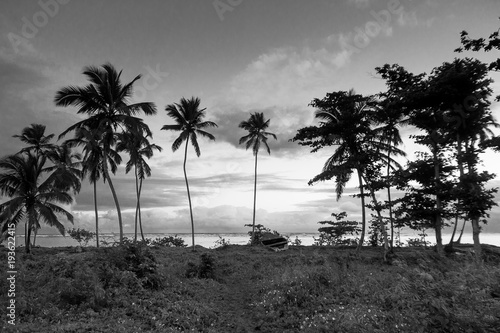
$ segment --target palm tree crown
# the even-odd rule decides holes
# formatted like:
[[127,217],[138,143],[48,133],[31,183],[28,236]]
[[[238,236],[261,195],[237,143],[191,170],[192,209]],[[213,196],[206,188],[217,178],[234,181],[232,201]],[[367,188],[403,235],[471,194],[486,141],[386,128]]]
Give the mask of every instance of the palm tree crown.
[[203,121],[205,114],[205,108],[200,110],[200,99],[193,97],[190,99],[181,98],[180,103],[169,104],[165,109],[167,113],[177,123],[174,125],[164,125],[160,130],[168,130],[179,131],[181,132],[178,138],[172,143],[172,150],[175,152],[185,140],[191,141],[197,155],[200,156],[201,152],[197,140],[197,135],[205,137],[211,140],[215,140],[215,137],[202,129],[212,127],[217,127],[217,124],[211,121]]
[[265,120],[263,113],[252,113],[249,119],[240,123],[239,127],[249,132],[249,134],[240,138],[239,144],[246,142],[246,149],[252,148],[254,155],[257,155],[262,142],[265,146],[269,155],[270,153],[270,149],[267,142],[268,136],[272,136],[275,139],[277,139],[276,135],[265,130],[269,127],[270,119]]

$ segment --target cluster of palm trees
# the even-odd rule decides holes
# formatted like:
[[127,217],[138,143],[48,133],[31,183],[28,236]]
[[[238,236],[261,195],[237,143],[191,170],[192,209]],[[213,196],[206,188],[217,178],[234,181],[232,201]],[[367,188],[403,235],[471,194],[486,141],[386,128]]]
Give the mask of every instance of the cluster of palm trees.
[[[128,104],[133,92],[133,85],[141,76],[137,76],[126,84],[121,84],[121,74],[109,62],[100,67],[88,66],[82,72],[91,83],[83,87],[69,86],[56,91],[55,104],[63,107],[72,106],[77,108],[77,113],[88,117],[71,126],[58,136],[60,140],[71,132],[75,135],[58,146],[49,142],[54,138],[53,134],[45,135],[45,125],[34,124],[24,129],[19,138],[29,146],[17,153],[0,159],[0,194],[12,198],[0,205],[0,218],[4,234],[9,224],[25,221],[26,251],[30,251],[31,244],[30,239],[32,231],[36,232],[40,227],[40,220],[57,227],[64,235],[64,227],[56,213],[62,213],[73,223],[73,216],[58,204],[69,205],[74,201],[70,191],[75,195],[80,191],[82,179],[87,178],[93,184],[97,246],[99,246],[99,231],[98,206],[96,184],[101,178],[108,184],[116,206],[118,220],[120,243],[123,243],[123,226],[120,203],[110,174],[115,174],[122,160],[121,152],[129,156],[125,169],[126,173],[134,170],[136,196],[135,231],[134,242],[138,239],[138,227],[143,240],[144,236],[141,217],[140,200],[143,180],[151,175],[151,169],[146,161],[153,156],[155,150],[160,152],[162,148],[151,142],[152,132],[138,115],[142,113],[148,116],[157,114],[156,105],[150,102]],[[174,152],[185,142],[183,167],[190,210],[193,250],[195,245],[193,214],[186,165],[189,141],[199,158],[201,153],[197,136],[216,140],[206,129],[217,126],[213,121],[204,121],[206,109],[200,109],[200,99],[193,97],[167,106],[165,110],[176,124],[162,126],[162,130],[181,132],[171,145]],[[267,136],[277,137],[272,133],[266,132],[269,122],[262,113],[253,113],[248,120],[241,123],[240,127],[249,131],[248,135],[241,138],[240,143],[247,142],[247,148],[252,147],[255,157],[254,209],[253,222],[255,227],[255,213],[257,170],[257,155],[262,142],[270,153]],[[71,148],[76,148],[82,153],[73,153]]]

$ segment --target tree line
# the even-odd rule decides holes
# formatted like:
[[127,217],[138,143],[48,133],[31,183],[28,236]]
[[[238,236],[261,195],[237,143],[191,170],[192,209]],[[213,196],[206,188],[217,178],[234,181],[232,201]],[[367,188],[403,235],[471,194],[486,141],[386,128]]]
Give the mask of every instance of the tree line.
[[[459,219],[472,222],[475,253],[480,257],[479,227],[495,204],[493,199],[497,189],[487,188],[487,182],[495,177],[487,171],[479,171],[480,156],[487,149],[500,150],[499,139],[490,129],[499,126],[490,109],[492,92],[489,71],[500,70],[500,59],[488,65],[472,58],[456,59],[434,68],[429,74],[414,74],[397,64],[388,64],[374,69],[386,84],[386,91],[370,96],[359,95],[353,90],[328,93],[324,98],[314,98],[310,105],[316,109],[315,116],[319,124],[299,129],[291,141],[311,148],[313,153],[327,147],[335,146],[334,153],[326,161],[321,172],[310,180],[309,184],[333,179],[338,201],[353,173],[357,174],[362,217],[358,249],[364,244],[367,225],[367,207],[373,212],[372,226],[374,241],[383,243],[385,257],[394,245],[394,227],[407,227],[418,230],[431,228],[435,230],[438,253],[444,253],[441,229],[453,220],[456,229]],[[99,67],[89,66],[82,71],[90,83],[84,87],[68,86],[57,91],[54,100],[57,107],[77,107],[77,113],[88,116],[62,132],[57,139],[62,139],[72,132],[73,136],[59,145],[52,143],[53,134],[46,135],[44,125],[32,124],[16,136],[27,146],[20,151],[0,159],[0,194],[10,199],[0,205],[0,219],[4,236],[8,231],[7,225],[25,222],[25,251],[30,252],[32,231],[35,239],[41,222],[55,227],[64,235],[64,227],[60,219],[61,214],[73,223],[73,216],[66,208],[80,190],[83,178],[93,184],[97,246],[99,246],[97,197],[96,184],[101,179],[109,186],[116,208],[121,243],[123,239],[123,225],[119,201],[111,176],[122,162],[121,152],[128,155],[125,172],[134,171],[136,196],[135,241],[140,233],[144,241],[140,203],[143,181],[152,174],[147,160],[163,149],[152,142],[152,131],[139,115],[152,116],[158,113],[153,102],[128,103],[133,94],[133,86],[140,76],[125,84],[121,83],[121,73],[108,63]],[[194,246],[194,222],[186,166],[189,142],[193,147],[197,156],[201,154],[198,137],[216,140],[206,129],[217,127],[216,123],[205,120],[206,113],[199,98],[194,97],[166,106],[165,110],[174,123],[160,129],[180,133],[171,146],[175,153],[185,141],[183,168],[189,205],[193,250]],[[255,159],[254,198],[252,232],[254,238],[257,180],[257,155],[262,144],[270,154],[267,138],[277,136],[267,130],[271,121],[261,113],[255,112],[238,126],[249,132],[238,141],[252,149]],[[419,130],[411,139],[426,149],[417,153],[416,159],[401,167],[397,160],[406,154],[399,147],[402,142],[399,128],[409,126]],[[498,31],[487,39],[471,39],[465,31],[461,33],[462,48],[456,50],[490,51],[500,49]],[[403,198],[392,199],[391,192],[393,188],[404,191]],[[381,202],[376,195],[381,191],[386,192],[388,200]],[[334,214],[340,220],[346,216]]]

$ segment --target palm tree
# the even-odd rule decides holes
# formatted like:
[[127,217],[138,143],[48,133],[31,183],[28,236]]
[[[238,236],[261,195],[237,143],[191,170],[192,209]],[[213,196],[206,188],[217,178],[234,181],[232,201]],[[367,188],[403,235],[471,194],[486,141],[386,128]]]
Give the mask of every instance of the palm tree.
[[[99,224],[97,202],[97,183],[102,176],[104,160],[103,149],[100,145],[101,134],[97,131],[93,131],[84,127],[82,127],[75,130],[75,137],[64,142],[71,147],[82,147],[83,158],[82,159],[82,178],[84,178],[88,175],[90,183],[93,184],[93,190],[95,214],[96,236],[96,246],[99,247]],[[115,174],[117,169],[117,165],[121,163],[121,157],[114,149],[110,148],[106,159],[113,174]]]
[[129,154],[130,158],[126,165],[126,174],[134,167],[137,201],[135,219],[135,230],[134,241],[137,241],[137,227],[139,223],[142,240],[145,241],[142,227],[142,223],[140,207],[140,196],[142,188],[142,184],[144,179],[151,176],[151,169],[144,158],[150,159],[153,155],[153,150],[155,149],[161,152],[162,148],[155,144],[150,143],[144,133],[138,132],[125,132],[120,134],[120,139],[117,145],[117,151],[124,151]]
[[31,124],[30,126],[23,129],[20,135],[13,135],[13,137],[18,138],[24,143],[29,146],[24,148],[20,152],[34,151],[36,156],[44,154],[55,149],[57,147],[49,142],[54,138],[54,134],[45,135],[46,126],[39,124]]
[[55,203],[70,204],[73,202],[73,198],[67,192],[60,188],[55,187],[53,182],[49,177],[42,181],[42,176],[44,172],[44,165],[47,159],[45,156],[37,156],[30,152],[23,154],[18,154],[5,157],[0,160],[0,169],[4,169],[0,176],[0,194],[12,198],[0,205],[0,221],[2,221],[2,234],[8,229],[9,224],[16,225],[25,219],[25,245],[26,253],[31,253],[31,248],[30,239],[32,229],[42,221],[51,226],[55,226],[64,236],[65,230],[64,225],[61,223],[57,214],[64,214],[68,220],[73,224],[73,216],[63,208]]
[[[387,160],[391,160],[392,147],[396,147],[403,143],[398,127],[402,125],[407,125],[408,121],[401,109],[397,105],[399,104],[394,100],[393,96],[382,94],[381,95],[384,99],[378,104],[374,116],[374,120],[376,124],[381,125],[374,130],[378,137],[378,140],[388,145],[387,156]],[[387,168],[386,172],[387,180],[387,190],[390,226],[391,230],[390,245],[391,249],[393,248],[394,232],[394,224],[392,208],[391,185],[389,180],[391,167],[391,163],[387,163]],[[405,156],[405,153],[401,151],[400,156]]]
[[251,244],[253,245],[255,234],[255,226],[256,204],[257,169],[257,159],[258,153],[261,143],[263,143],[267,150],[268,154],[270,154],[270,149],[267,143],[268,136],[271,136],[277,139],[276,135],[266,131],[269,125],[270,119],[265,120],[263,113],[255,113],[251,114],[249,119],[240,123],[239,127],[249,132],[249,134],[240,138],[239,144],[246,143],[246,149],[252,147],[253,153],[255,157],[255,168],[254,191],[253,219],[252,226],[252,235]]
[[168,104],[165,110],[170,117],[175,121],[176,125],[164,125],[160,130],[168,130],[179,131],[181,132],[178,138],[173,141],[172,150],[175,152],[181,145],[185,141],[186,141],[183,167],[187,191],[189,204],[192,232],[192,243],[193,251],[195,250],[194,233],[194,225],[189,185],[186,170],[186,165],[188,144],[190,140],[198,157],[202,154],[201,153],[197,140],[197,135],[207,138],[211,140],[215,140],[215,136],[203,130],[206,128],[217,127],[216,123],[209,121],[203,121],[206,108],[200,110],[200,99],[193,97],[190,99],[181,98],[180,103]]
[[[336,149],[333,155],[329,157],[323,167],[322,172],[309,181],[310,185],[318,181],[329,180],[335,176],[337,200],[339,200],[354,170],[357,172],[359,185],[362,210],[362,230],[358,250],[363,244],[366,231],[366,209],[364,187],[368,188],[379,218],[380,227],[384,236],[384,248],[387,252],[387,237],[384,224],[380,214],[380,207],[375,196],[375,189],[366,177],[367,167],[377,161],[394,164],[394,160],[386,155],[390,145],[377,140],[376,132],[372,129],[373,121],[373,115],[372,98],[356,94],[352,90],[348,92],[344,91],[330,93],[322,100],[316,99],[309,104],[317,109],[315,117],[320,120],[320,125],[300,129],[292,141],[299,141],[299,144],[313,147],[311,152],[315,152],[324,147],[335,145]],[[393,153],[398,153],[397,148],[391,147]]]
[[[99,143],[103,150],[103,156],[108,156],[108,152],[116,145],[116,134],[120,130],[125,131],[138,126],[146,126],[140,118],[133,117],[142,111],[147,115],[153,115],[157,112],[154,103],[146,102],[142,103],[128,104],[133,92],[133,84],[142,77],[139,75],[123,86],[121,82],[121,71],[117,72],[111,64],[107,63],[99,67],[89,66],[84,68],[83,74],[88,78],[91,83],[83,87],[70,86],[61,89],[56,93],[55,102],[57,106],[73,106],[78,107],[77,113],[88,115],[88,118],[71,126],[62,133],[59,138],[70,132],[82,127],[92,130],[98,130],[101,135]],[[120,244],[123,240],[123,225],[119,202],[110,176],[108,162],[103,162],[102,167],[103,177],[108,183],[113,196],[117,211],[120,234]]]

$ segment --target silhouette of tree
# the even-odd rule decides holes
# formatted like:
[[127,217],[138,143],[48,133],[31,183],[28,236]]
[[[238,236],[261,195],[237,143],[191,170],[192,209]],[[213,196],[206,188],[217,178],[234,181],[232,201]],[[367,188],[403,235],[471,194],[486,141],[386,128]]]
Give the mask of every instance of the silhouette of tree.
[[127,153],[130,158],[126,165],[126,173],[130,172],[133,166],[135,178],[137,199],[135,219],[135,228],[134,241],[137,242],[138,225],[139,223],[142,240],[145,241],[142,227],[142,223],[140,207],[140,196],[144,179],[151,176],[151,169],[147,163],[145,158],[150,159],[153,155],[153,150],[155,149],[161,152],[162,148],[155,144],[150,143],[147,139],[148,135],[142,132],[133,131],[121,133],[119,136],[119,141],[116,147],[119,152],[123,151]]
[[55,203],[70,204],[73,202],[73,198],[65,191],[59,188],[54,187],[54,183],[49,176],[43,181],[44,167],[48,157],[44,156],[38,156],[33,152],[26,152],[5,157],[0,160],[0,194],[11,198],[0,205],[0,220],[2,224],[2,234],[6,233],[10,225],[18,225],[21,221],[25,220],[25,249],[26,253],[31,253],[31,243],[30,245],[31,232],[41,221],[58,229],[60,233],[64,235],[65,229],[57,214],[63,214],[73,224],[73,215]]
[[265,130],[269,127],[270,119],[265,120],[263,113],[255,113],[251,114],[249,119],[240,123],[239,127],[249,132],[249,134],[240,138],[239,143],[240,144],[246,143],[246,149],[252,148],[255,159],[255,167],[254,190],[253,220],[252,225],[252,235],[251,244],[253,245],[254,241],[255,231],[256,197],[257,175],[257,158],[259,150],[261,144],[264,144],[269,155],[271,151],[267,143],[268,136],[271,136],[275,139],[277,139],[276,135]]
[[192,231],[192,249],[195,250],[194,227],[194,223],[189,186],[186,170],[186,166],[188,146],[190,140],[198,157],[202,154],[197,140],[197,135],[207,138],[211,140],[215,140],[214,136],[203,129],[217,126],[217,124],[211,121],[203,121],[206,108],[200,109],[200,99],[193,97],[190,99],[181,98],[180,103],[176,103],[167,105],[165,110],[169,116],[173,119],[176,124],[172,125],[164,125],[160,130],[166,130],[179,131],[180,133],[179,137],[175,139],[172,145],[172,150],[175,152],[181,145],[186,140],[183,168],[185,179],[188,197]]
[[[373,98],[356,94],[352,90],[348,92],[344,91],[329,93],[323,100],[315,99],[309,104],[317,109],[315,116],[320,120],[320,125],[307,127],[300,129],[292,141],[298,141],[300,145],[309,146],[313,148],[311,152],[316,152],[323,147],[335,145],[336,149],[334,154],[328,158],[323,168],[322,172],[309,181],[310,186],[318,181],[328,180],[335,177],[337,198],[339,200],[347,183],[351,177],[353,170],[357,171],[362,209],[362,227],[358,250],[360,249],[363,243],[366,230],[366,211],[364,187],[368,188],[376,209],[381,230],[384,236],[384,258],[388,248],[388,242],[384,224],[380,212],[380,205],[375,198],[375,189],[366,177],[367,167],[378,161],[385,163],[395,163],[392,159],[387,160],[388,145],[378,140],[376,133],[372,130],[373,120]],[[396,147],[392,147],[393,154],[399,153]]]
[[[83,73],[91,83],[83,87],[69,86],[61,89],[56,93],[55,102],[57,106],[74,106],[78,108],[77,114],[88,114],[88,118],[71,126],[62,133],[59,138],[63,137],[69,132],[83,127],[93,131],[98,131],[101,136],[99,143],[103,150],[103,156],[108,156],[108,152],[116,145],[117,140],[116,135],[120,130],[125,131],[145,125],[140,118],[133,117],[142,111],[147,115],[153,115],[157,112],[154,103],[147,102],[128,104],[133,92],[133,84],[142,77],[137,75],[129,84],[121,85],[121,71],[117,72],[111,64],[107,63],[99,67],[89,66],[84,68]],[[121,244],[123,241],[123,225],[120,207],[114,186],[109,173],[109,167],[106,159],[102,166],[102,172],[104,179],[108,182],[117,210]]]

